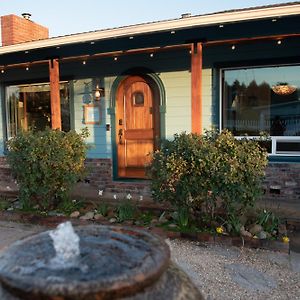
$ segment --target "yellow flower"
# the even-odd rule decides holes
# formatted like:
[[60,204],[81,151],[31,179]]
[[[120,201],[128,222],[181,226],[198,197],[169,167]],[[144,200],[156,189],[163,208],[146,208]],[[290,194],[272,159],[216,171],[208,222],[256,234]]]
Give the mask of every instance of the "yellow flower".
[[287,236],[283,236],[282,239],[283,243],[289,243],[289,238]]
[[224,231],[222,227],[217,227],[216,230],[217,233],[222,234]]

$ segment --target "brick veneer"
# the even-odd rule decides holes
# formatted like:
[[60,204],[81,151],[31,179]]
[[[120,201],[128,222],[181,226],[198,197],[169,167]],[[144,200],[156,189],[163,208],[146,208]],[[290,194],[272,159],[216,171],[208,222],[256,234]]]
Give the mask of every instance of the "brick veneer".
[[[85,187],[96,192],[101,189],[105,193],[117,194],[120,193],[130,193],[150,197],[151,194],[149,186],[149,181],[117,181],[113,180],[112,171],[112,163],[111,159],[87,159],[86,162],[87,170],[87,174],[85,182]],[[300,164],[292,163],[269,163],[266,172],[266,178],[264,184],[265,192],[264,199],[288,202],[300,203]],[[0,157],[0,192],[17,189],[8,166],[5,157]]]
[[11,14],[11,15],[2,16],[1,19],[2,46],[6,46],[24,42],[32,41],[41,39],[45,39],[49,37],[49,30],[45,27],[24,18]]

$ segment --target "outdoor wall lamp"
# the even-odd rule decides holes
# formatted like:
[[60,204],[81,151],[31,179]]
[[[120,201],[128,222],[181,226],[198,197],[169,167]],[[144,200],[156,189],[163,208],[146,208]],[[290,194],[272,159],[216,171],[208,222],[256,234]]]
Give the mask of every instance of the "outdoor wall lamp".
[[98,84],[97,84],[95,89],[94,92],[94,96],[95,100],[99,101],[101,97],[105,96],[104,95],[104,88],[100,88]]

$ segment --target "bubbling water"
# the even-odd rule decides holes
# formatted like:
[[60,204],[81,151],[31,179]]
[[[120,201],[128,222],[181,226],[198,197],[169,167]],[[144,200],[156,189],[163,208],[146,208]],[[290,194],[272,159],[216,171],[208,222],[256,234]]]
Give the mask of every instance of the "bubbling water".
[[77,264],[77,261],[80,254],[80,249],[79,244],[80,238],[75,232],[71,223],[71,222],[67,221],[67,222],[59,224],[56,229],[49,232],[49,234],[53,242],[53,245],[56,252],[56,256],[50,261],[50,267],[57,268],[68,268]]

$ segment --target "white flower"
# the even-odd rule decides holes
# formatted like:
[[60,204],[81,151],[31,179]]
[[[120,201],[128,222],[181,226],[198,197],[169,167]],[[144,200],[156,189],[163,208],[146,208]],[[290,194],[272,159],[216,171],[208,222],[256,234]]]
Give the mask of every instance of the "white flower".
[[102,196],[103,194],[103,190],[99,190],[98,193],[99,196]]
[[143,196],[141,195],[140,194],[139,200],[142,201],[143,200]]
[[128,200],[132,199],[132,197],[130,193],[129,194],[128,193],[126,197]]
[[117,195],[115,193],[113,196],[114,199],[117,199]]

